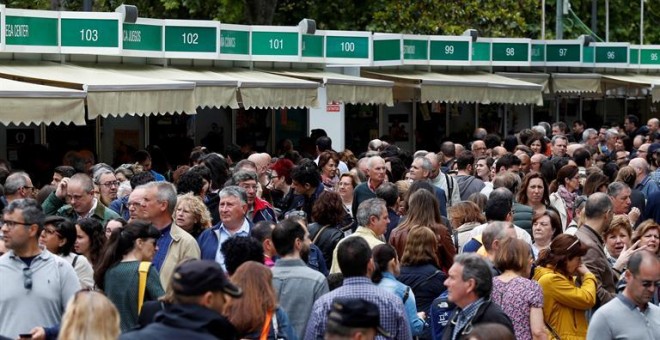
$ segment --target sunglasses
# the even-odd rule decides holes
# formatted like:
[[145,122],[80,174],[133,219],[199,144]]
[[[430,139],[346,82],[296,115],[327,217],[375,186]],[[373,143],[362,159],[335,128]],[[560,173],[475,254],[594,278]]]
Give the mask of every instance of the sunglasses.
[[33,272],[32,271],[29,267],[25,267],[24,269],[23,267],[24,287],[25,289],[30,290],[32,289],[33,282],[32,277]]

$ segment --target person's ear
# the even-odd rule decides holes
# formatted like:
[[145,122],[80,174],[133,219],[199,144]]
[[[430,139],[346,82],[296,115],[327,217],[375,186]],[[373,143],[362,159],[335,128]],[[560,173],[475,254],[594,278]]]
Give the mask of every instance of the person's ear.
[[200,304],[205,307],[207,308],[211,308],[209,307],[213,306],[213,302],[215,297],[213,293],[214,292],[207,291],[209,292],[204,293],[201,298],[200,300]]
[[243,214],[247,214],[248,210],[248,205],[249,204],[246,203],[242,204],[242,206]]
[[60,247],[64,246],[68,241],[64,238],[60,238],[58,245]]

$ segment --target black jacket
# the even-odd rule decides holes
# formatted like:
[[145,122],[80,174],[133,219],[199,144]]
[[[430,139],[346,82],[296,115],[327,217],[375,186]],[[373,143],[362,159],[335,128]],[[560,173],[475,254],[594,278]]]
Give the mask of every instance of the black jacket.
[[[485,301],[479,308],[477,312],[470,322],[466,325],[474,326],[481,323],[495,323],[503,325],[509,329],[513,335],[515,334],[511,320],[501,309],[497,304],[491,301]],[[445,328],[443,333],[442,340],[451,340],[455,325],[455,319],[458,309],[455,309],[450,318],[450,321]],[[470,331],[473,327],[464,327],[457,333],[457,339],[461,338],[463,332],[466,330]],[[469,332],[465,333],[469,335]]]
[[225,317],[214,311],[198,305],[187,305],[173,304],[157,314],[154,322],[141,329],[125,333],[121,335],[120,340],[127,340],[156,339],[162,340],[171,339],[216,339],[231,340],[238,339],[238,335],[236,330]]
[[[444,272],[437,267],[431,264],[426,264],[417,266],[402,266],[397,280],[410,287],[415,297],[416,306],[418,312],[424,311],[428,315],[430,315],[430,308],[433,300],[446,290],[444,283],[447,276]],[[425,327],[424,332],[418,336],[421,339],[431,339],[431,328]]]
[[[321,225],[316,222],[309,224],[309,237],[321,251],[325,260],[327,268],[331,268],[333,256],[333,252],[340,240],[344,238],[344,232],[339,229],[338,226],[329,226],[324,229]],[[323,230],[317,239],[317,233],[323,229]]]

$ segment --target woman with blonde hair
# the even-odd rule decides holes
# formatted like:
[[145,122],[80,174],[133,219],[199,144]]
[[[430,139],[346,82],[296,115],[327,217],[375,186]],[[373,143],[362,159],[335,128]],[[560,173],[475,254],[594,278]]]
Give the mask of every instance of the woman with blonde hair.
[[172,217],[176,224],[176,225],[180,227],[196,238],[207,228],[211,227],[211,217],[207,207],[201,199],[190,192],[183,195],[179,195],[177,199],[177,203]]
[[114,340],[118,338],[120,334],[120,320],[118,311],[114,304],[105,296],[99,292],[86,290],[81,290],[75,294],[73,298],[68,302],[63,317],[58,339],[65,340]]
[[639,247],[645,247],[647,251],[649,251],[657,255],[660,255],[660,225],[654,221],[649,219],[640,224],[636,230],[635,229],[635,234],[632,240],[633,245],[639,242]]
[[225,307],[224,314],[236,328],[243,339],[275,340],[284,339],[295,339],[294,331],[290,323],[286,312],[277,305],[277,298],[272,283],[273,274],[269,267],[251,260],[240,265],[230,278],[231,282],[243,290],[243,296],[239,299],[231,299]]
[[439,203],[434,194],[426,190],[420,189],[409,196],[408,203],[409,209],[405,220],[391,232],[389,242],[400,254],[405,254],[405,249],[407,245],[408,234],[416,227],[427,227],[432,230],[437,239],[437,244],[435,254],[438,260],[438,264],[443,271],[447,272],[453,263],[453,257],[457,253],[448,230],[442,223],[439,207]]

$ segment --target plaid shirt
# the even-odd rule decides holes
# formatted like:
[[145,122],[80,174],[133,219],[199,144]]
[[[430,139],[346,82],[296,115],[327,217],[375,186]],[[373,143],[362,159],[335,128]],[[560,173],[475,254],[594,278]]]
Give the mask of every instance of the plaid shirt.
[[[349,277],[344,279],[342,286],[320,297],[314,304],[312,309],[312,313],[308,322],[305,337],[306,340],[324,339],[328,313],[335,298],[339,297],[346,298],[362,298],[378,305],[380,312],[380,323],[383,328],[392,335],[393,339],[411,340],[412,336],[401,298],[375,285],[366,277]],[[376,339],[385,339],[381,336],[377,336]]]
[[477,312],[479,308],[485,301],[483,298],[481,298],[470,304],[463,309],[458,311],[456,319],[457,319],[456,324],[453,330],[452,339],[456,339],[459,332],[473,319]]

